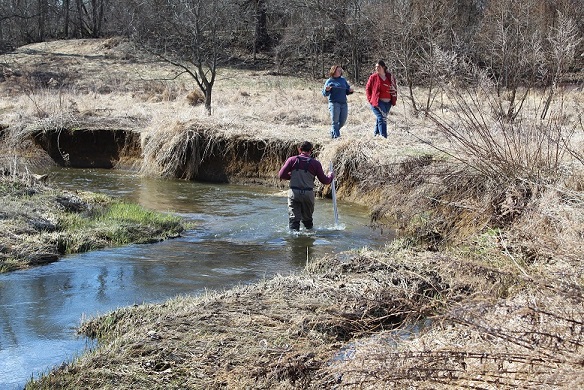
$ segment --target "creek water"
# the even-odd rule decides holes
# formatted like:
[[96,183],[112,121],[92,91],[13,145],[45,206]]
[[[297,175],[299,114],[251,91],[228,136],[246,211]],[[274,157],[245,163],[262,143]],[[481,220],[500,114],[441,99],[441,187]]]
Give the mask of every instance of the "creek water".
[[55,263],[27,270],[0,274],[0,389],[21,389],[28,380],[72,359],[95,345],[93,341],[76,335],[76,328],[83,319],[106,313],[117,308],[135,304],[160,302],[177,295],[198,294],[210,290],[220,290],[256,281],[274,275],[300,271],[311,259],[353,248],[381,246],[392,238],[390,232],[370,229],[366,207],[338,202],[339,224],[335,226],[332,201],[325,199],[316,199],[315,232],[293,234],[288,231],[285,192],[262,187],[208,184],[174,180],[144,178],[132,172],[109,170],[58,169],[51,173],[51,183],[65,189],[99,192],[138,203],[150,209],[178,214],[193,223],[193,227],[180,237],[154,244],[133,245],[67,256]]

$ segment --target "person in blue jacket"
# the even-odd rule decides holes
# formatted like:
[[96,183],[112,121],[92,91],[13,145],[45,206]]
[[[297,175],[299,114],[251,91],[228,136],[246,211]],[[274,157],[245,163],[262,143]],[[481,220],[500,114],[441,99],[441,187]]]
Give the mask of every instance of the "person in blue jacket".
[[340,130],[345,124],[347,119],[348,113],[347,95],[351,94],[354,92],[344,77],[342,77],[343,71],[342,67],[339,65],[334,65],[330,68],[329,77],[324,84],[322,92],[324,96],[328,98],[332,125],[331,126],[331,135],[332,139],[340,137]]

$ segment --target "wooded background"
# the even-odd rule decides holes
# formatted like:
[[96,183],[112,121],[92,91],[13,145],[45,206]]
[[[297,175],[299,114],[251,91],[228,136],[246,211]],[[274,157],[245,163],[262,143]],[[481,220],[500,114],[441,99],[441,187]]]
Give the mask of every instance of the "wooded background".
[[[179,66],[194,77],[203,91],[212,86],[215,67],[226,65],[269,69],[279,73],[294,73],[317,78],[327,77],[329,66],[338,63],[346,69],[345,76],[353,83],[363,84],[373,69],[374,62],[382,58],[397,76],[402,88],[420,86],[432,88],[441,81],[455,79],[462,84],[477,68],[485,70],[501,89],[513,91],[518,87],[549,87],[564,82],[579,82],[583,63],[584,0],[126,0],[0,0],[0,53],[25,44],[57,39],[124,36]],[[432,102],[412,102],[422,110]]]

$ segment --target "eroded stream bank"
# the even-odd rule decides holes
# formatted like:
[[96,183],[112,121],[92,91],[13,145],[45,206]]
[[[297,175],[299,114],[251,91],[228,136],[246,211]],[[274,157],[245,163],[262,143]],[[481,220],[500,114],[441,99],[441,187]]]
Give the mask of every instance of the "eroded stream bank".
[[214,183],[264,184],[277,185],[276,175],[280,166],[286,158],[296,152],[297,144],[292,142],[277,140],[259,140],[251,138],[228,138],[207,129],[192,128],[183,130],[173,135],[164,134],[162,139],[154,135],[142,136],[139,132],[130,130],[101,130],[85,129],[45,131],[32,134],[35,143],[44,150],[57,165],[65,167],[82,168],[134,168],[151,175]]
[[[543,199],[517,185],[503,186],[459,165],[425,155],[378,160],[372,150],[383,153],[385,145],[376,141],[351,139],[323,149],[324,161],[333,160],[346,192],[354,191],[373,207],[376,218],[389,212],[400,217],[408,238],[394,242],[394,246],[375,251],[361,250],[327,256],[311,262],[307,274],[270,279],[222,293],[179,298],[161,304],[124,308],[84,324],[83,333],[100,338],[100,348],[33,384],[30,388],[128,388],[142,387],[159,388],[330,388],[335,386],[452,388],[452,386],[489,388],[498,383],[511,387],[551,384],[560,388],[578,388],[582,384],[581,361],[582,318],[581,257],[568,252],[575,247],[550,245],[566,235],[545,235],[546,245],[535,238],[551,224],[558,230],[565,221],[562,212],[574,213],[573,207],[552,191],[537,193],[561,202],[557,219],[537,209]],[[432,315],[432,326],[411,340],[382,344],[378,340],[392,337],[392,330]],[[185,166],[180,159],[159,158],[154,165],[170,160],[167,172],[195,172],[198,165]],[[350,361],[335,361],[335,356],[348,342],[358,349]],[[191,133],[180,132],[178,144],[199,139]],[[560,368],[562,373],[548,369],[551,363]],[[565,233],[580,232],[570,228]],[[514,206],[511,220],[508,212]],[[548,261],[557,257],[563,261]]]

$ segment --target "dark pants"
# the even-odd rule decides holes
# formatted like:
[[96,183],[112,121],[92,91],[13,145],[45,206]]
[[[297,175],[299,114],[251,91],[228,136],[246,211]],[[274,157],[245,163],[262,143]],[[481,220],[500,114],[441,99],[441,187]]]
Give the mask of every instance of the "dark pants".
[[306,229],[312,229],[313,225],[313,220],[312,216],[314,211],[315,199],[314,191],[310,190],[303,190],[289,189],[288,196],[289,228],[292,230],[299,230],[301,221]]

